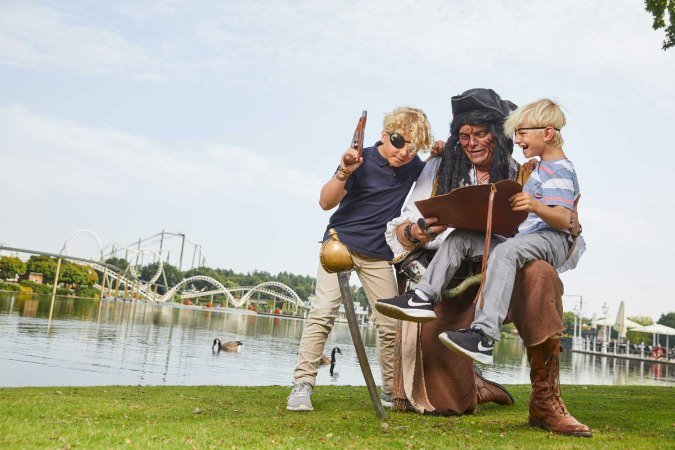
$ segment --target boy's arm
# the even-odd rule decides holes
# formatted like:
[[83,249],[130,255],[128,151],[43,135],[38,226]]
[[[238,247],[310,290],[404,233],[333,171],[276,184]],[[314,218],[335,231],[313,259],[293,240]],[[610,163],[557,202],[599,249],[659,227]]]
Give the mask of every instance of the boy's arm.
[[571,217],[572,211],[564,206],[549,206],[535,199],[529,194],[525,192],[521,192],[510,197],[511,206],[513,211],[525,211],[534,213],[538,216],[552,228],[563,230],[567,230],[570,226]]
[[566,231],[570,228],[575,202],[575,192],[578,192],[576,177],[573,171],[563,166],[554,171],[546,170],[539,172],[541,179],[541,200],[538,200],[531,195],[532,190],[527,188],[532,179],[528,180],[521,193],[516,194],[510,198],[512,209],[516,211],[526,211],[534,213],[552,228]]
[[331,177],[329,181],[325,183],[321,190],[320,195],[319,204],[323,210],[329,210],[337,206],[345,196],[347,192],[345,188],[347,180],[353,171],[357,169],[363,162],[363,158],[359,156],[357,151],[350,147],[342,156],[339,166],[343,170]]

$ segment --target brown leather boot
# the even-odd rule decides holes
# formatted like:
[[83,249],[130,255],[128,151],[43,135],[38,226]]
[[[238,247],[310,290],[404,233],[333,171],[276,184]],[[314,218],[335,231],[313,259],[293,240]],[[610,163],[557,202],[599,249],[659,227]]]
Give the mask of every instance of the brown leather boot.
[[495,382],[483,378],[482,373],[477,367],[474,367],[474,376],[477,393],[477,403],[479,404],[491,402],[495,402],[497,404],[507,406],[512,406],[515,402],[513,397],[505,387]]
[[531,426],[541,427],[555,433],[585,437],[593,436],[589,427],[577,421],[568,411],[561,397],[559,386],[559,360],[558,356],[562,350],[559,338],[551,338],[541,344],[527,348],[527,355],[531,370],[530,375],[532,387],[532,392],[529,405],[529,422]]

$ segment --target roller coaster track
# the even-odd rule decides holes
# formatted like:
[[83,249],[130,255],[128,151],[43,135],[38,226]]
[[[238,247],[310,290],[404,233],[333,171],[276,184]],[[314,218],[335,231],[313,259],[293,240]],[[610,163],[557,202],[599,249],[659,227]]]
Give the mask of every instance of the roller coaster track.
[[[183,299],[202,297],[219,294],[224,294],[233,306],[238,307],[248,303],[253,295],[258,292],[269,295],[288,303],[292,304],[296,310],[299,308],[307,309],[306,305],[292,289],[282,283],[271,281],[262,283],[254,287],[247,287],[227,288],[218,281],[208,276],[198,275],[183,280],[179,283],[171,288],[159,301],[165,301],[169,299],[178,292],[180,288],[195,281],[202,281],[207,282],[218,288],[214,290],[197,292],[187,292],[180,294]],[[244,295],[237,299],[231,292],[247,291]],[[282,290],[282,294],[269,288],[276,288]]]
[[[131,290],[132,294],[153,302],[165,302],[177,294],[181,288],[195,281],[207,282],[217,288],[208,291],[194,292],[185,292],[178,294],[184,299],[202,297],[220,294],[227,296],[227,301],[237,308],[249,303],[254,294],[259,293],[267,295],[292,305],[295,310],[309,308],[308,303],[303,302],[294,290],[284,284],[274,281],[265,282],[253,287],[243,287],[227,288],[214,278],[202,275],[194,276],[183,280],[171,288],[163,296],[152,292],[152,286],[159,278],[163,272],[163,263],[160,253],[148,247],[140,247],[140,243],[155,238],[160,235],[174,235],[184,237],[182,233],[163,232],[140,241],[134,246],[127,246],[116,243],[102,245],[101,240],[93,231],[82,229],[74,232],[67,237],[59,254],[16,248],[6,243],[0,243],[0,251],[11,251],[15,254],[24,253],[33,254],[65,259],[75,263],[88,266],[104,274],[102,285],[96,285],[103,290],[103,285],[109,292],[124,286],[126,291]],[[152,254],[157,265],[157,271],[149,281],[140,280],[134,267],[130,265],[126,272],[112,265],[101,262],[108,246],[114,246],[119,251],[131,252],[137,255],[145,253]],[[67,255],[69,245],[73,239],[80,237],[87,237],[94,241],[96,248],[95,254],[91,259]],[[246,292],[238,298],[233,295],[234,292]],[[110,283],[106,286],[108,279]]]
[[[131,289],[131,291],[136,293],[147,300],[154,302],[158,302],[161,301],[161,295],[153,293],[151,289],[152,282],[148,283],[137,279],[131,279],[122,274],[119,274],[113,271],[106,271],[105,267],[93,261],[88,262],[82,261],[78,261],[76,262],[92,268],[102,273],[106,273],[106,276],[115,281],[119,280],[119,284]],[[107,287],[111,292],[113,283],[112,283]],[[96,287],[102,288],[101,284]]]

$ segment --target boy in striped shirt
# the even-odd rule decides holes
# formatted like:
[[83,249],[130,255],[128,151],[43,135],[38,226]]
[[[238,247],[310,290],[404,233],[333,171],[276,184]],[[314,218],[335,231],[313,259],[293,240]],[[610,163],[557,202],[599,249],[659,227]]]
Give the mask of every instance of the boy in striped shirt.
[[[527,219],[520,225],[518,233],[512,238],[494,235],[491,240],[483,307],[477,302],[474,322],[469,329],[441,333],[438,338],[451,350],[482,363],[492,364],[494,341],[500,338],[499,328],[508,313],[516,271],[529,262],[541,259],[558,268],[565,262],[572,243],[569,231],[579,188],[573,165],[566,157],[562,147],[563,141],[560,131],[566,122],[565,115],[556,103],[546,98],[520,107],[508,116],[504,124],[506,135],[513,135],[515,143],[520,146],[526,158],[540,157],[540,161],[521,192],[509,198],[513,211],[528,211]],[[379,301],[377,309],[387,315],[416,322],[427,322],[435,319],[433,301],[440,301],[443,288],[448,284],[464,259],[483,255],[484,233],[461,230],[454,230],[442,244],[415,290],[395,298]]]

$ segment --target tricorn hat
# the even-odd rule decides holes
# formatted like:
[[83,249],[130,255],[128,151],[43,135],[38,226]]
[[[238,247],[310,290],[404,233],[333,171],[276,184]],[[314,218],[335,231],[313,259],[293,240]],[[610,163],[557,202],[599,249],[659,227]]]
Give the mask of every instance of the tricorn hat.
[[507,116],[517,108],[515,104],[507,100],[503,100],[496,92],[491,89],[479,88],[475,88],[466,91],[461,94],[451,98],[452,112],[455,117],[460,114],[478,110],[482,110],[494,112],[503,117]]

